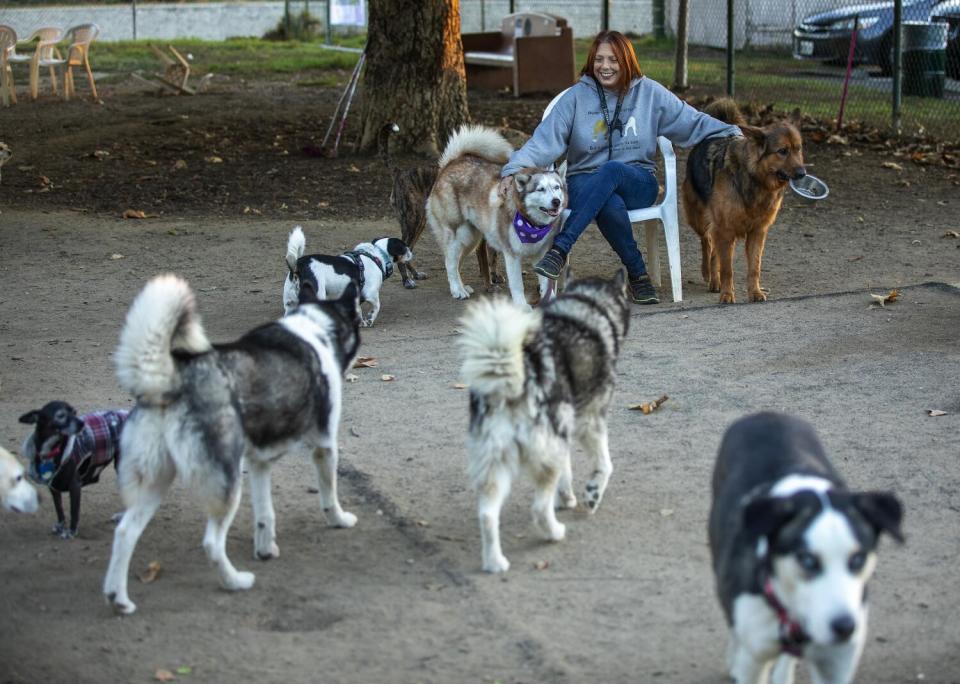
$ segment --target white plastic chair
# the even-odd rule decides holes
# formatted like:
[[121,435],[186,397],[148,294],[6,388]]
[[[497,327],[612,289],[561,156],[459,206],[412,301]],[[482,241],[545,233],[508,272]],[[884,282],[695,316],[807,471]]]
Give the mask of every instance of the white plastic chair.
[[48,67],[50,76],[51,87],[54,94],[58,95],[56,68],[65,65],[66,61],[61,55],[56,45],[63,39],[63,32],[60,28],[50,27],[45,27],[36,30],[32,38],[38,39],[36,49],[30,61],[30,91],[32,100],[37,100],[39,93],[40,67]]
[[[657,220],[662,224],[667,248],[671,280],[673,301],[678,302],[682,301],[682,290],[677,193],[676,156],[671,142],[663,136],[658,136],[658,143],[661,154],[664,159],[665,193],[661,202],[648,208],[632,210],[627,213],[632,224]],[[645,227],[647,256],[651,281],[659,287],[662,283],[658,241],[658,229],[655,223],[647,223]],[[556,96],[545,108],[542,118],[546,118],[559,99],[567,92],[569,88]],[[570,210],[564,212],[564,221],[569,216]]]
[[17,37],[15,30],[11,26],[0,25],[0,100],[5,107],[11,103],[17,103],[12,71],[8,57],[15,52]]
[[64,66],[64,96],[67,101],[76,93],[72,69],[75,66],[85,68],[93,100],[98,101],[97,91],[89,60],[89,51],[90,45],[99,35],[100,30],[97,24],[89,23],[75,26],[67,30],[66,37],[69,42],[67,50],[66,62]]

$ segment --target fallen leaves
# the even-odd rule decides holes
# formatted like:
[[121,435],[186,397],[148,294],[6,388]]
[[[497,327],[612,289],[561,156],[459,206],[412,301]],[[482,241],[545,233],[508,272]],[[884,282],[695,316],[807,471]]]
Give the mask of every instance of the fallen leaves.
[[139,574],[138,577],[142,583],[147,584],[151,583],[156,580],[161,570],[161,565],[159,561],[151,561],[148,565],[145,571]]
[[452,388],[459,390],[463,390],[467,388],[467,385],[464,383],[455,383]]
[[928,415],[932,417],[938,417],[942,416],[947,415],[947,412],[942,410],[936,409],[927,409]]
[[221,164],[224,160],[220,157],[215,155],[204,157],[204,161],[211,164]]
[[895,162],[886,161],[881,163],[881,167],[884,168],[894,170],[900,172],[904,170],[903,166]]
[[141,210],[127,209],[122,213],[122,218],[127,219],[146,219],[147,217],[146,213]]
[[378,361],[375,357],[369,356],[358,356],[355,361],[353,367],[356,368],[370,368],[378,366]]
[[884,308],[886,304],[896,302],[900,296],[900,292],[898,289],[894,289],[886,293],[881,295],[870,293],[872,300],[871,307],[879,306],[879,307]]
[[943,234],[942,238],[949,238],[960,239],[960,232],[952,230],[948,230]]
[[381,377],[381,381],[386,382],[390,382],[395,380],[395,376],[390,374],[382,374]]
[[658,409],[663,403],[667,401],[669,397],[664,395],[655,400],[629,406],[628,410],[640,411],[645,415],[647,415]]
[[540,560],[533,563],[533,568],[538,571],[542,571],[550,567],[550,562],[546,560]]
[[177,678],[173,673],[168,670],[164,669],[157,669],[154,674],[154,678],[158,681],[165,682],[173,681]]

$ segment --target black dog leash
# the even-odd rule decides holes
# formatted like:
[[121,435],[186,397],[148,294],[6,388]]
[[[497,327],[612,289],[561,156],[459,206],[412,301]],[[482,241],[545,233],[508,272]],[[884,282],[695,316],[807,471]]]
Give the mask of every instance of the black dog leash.
[[624,133],[623,126],[623,122],[619,120],[620,113],[623,100],[623,93],[619,94],[612,121],[609,117],[609,113],[605,94],[599,81],[594,79],[606,128],[606,132],[608,145],[608,161],[612,156],[612,140],[613,132],[619,130],[622,137]]

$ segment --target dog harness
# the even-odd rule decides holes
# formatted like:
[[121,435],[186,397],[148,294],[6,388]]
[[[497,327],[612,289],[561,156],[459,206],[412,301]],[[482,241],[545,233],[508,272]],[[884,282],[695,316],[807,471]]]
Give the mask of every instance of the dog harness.
[[782,652],[800,658],[803,654],[803,648],[810,639],[800,624],[790,618],[786,609],[775,594],[770,578],[768,577],[763,585],[763,595],[768,605],[776,614],[779,626],[779,638]]
[[513,225],[515,231],[521,243],[531,244],[541,242],[548,234],[553,226],[552,222],[544,226],[537,226],[533,224],[518,210],[515,214]]
[[84,415],[80,417],[84,424],[80,432],[61,441],[50,451],[43,453],[36,453],[30,464],[29,477],[38,484],[52,487],[57,475],[67,462],[75,463],[82,487],[97,482],[101,473],[111,462],[118,463],[120,458],[120,432],[129,412],[125,410],[108,410]]
[[380,257],[368,251],[357,249],[346,252],[342,255],[352,260],[358,269],[359,275],[359,289],[362,290],[365,283],[364,266],[361,256],[365,256],[371,259],[377,265],[385,279],[389,278],[393,271],[393,263],[388,254],[374,244],[374,248],[380,253]]

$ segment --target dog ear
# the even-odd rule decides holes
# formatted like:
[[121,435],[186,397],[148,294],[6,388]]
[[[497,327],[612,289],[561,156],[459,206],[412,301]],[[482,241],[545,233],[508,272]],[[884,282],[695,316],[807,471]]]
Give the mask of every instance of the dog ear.
[[556,172],[565,182],[566,177],[567,167],[568,165],[566,160],[565,159]]
[[745,125],[740,125],[739,127],[745,136],[751,140],[756,144],[762,147],[765,145],[766,137],[765,131],[761,128],[755,126]]
[[300,282],[300,287],[298,293],[298,304],[313,303],[320,301],[316,290],[312,282],[307,280]]
[[902,517],[902,506],[898,499],[890,492],[866,492],[853,495],[852,504],[867,520],[875,529],[878,535],[884,531],[890,534],[897,542],[904,543],[904,537],[900,528]]
[[40,416],[40,412],[36,410],[33,410],[19,417],[19,423],[30,424],[36,424],[39,420]]
[[743,510],[743,524],[745,529],[751,537],[761,537],[770,538],[793,517],[798,511],[797,501],[792,497],[761,497],[751,501]]
[[524,173],[518,173],[513,176],[515,188],[518,192],[522,192],[531,179],[531,175]]
[[802,123],[802,114],[800,108],[796,107],[790,114],[787,120],[799,129]]
[[626,285],[628,280],[626,270],[622,267],[617,270],[612,279],[613,282],[616,287],[625,291],[626,291]]

